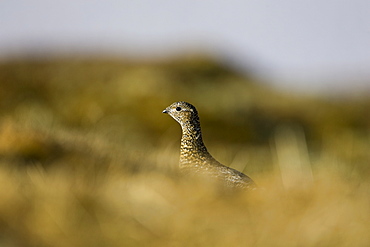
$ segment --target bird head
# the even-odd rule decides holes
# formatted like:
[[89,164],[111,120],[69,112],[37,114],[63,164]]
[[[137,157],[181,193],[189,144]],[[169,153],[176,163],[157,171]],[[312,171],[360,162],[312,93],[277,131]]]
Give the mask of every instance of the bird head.
[[170,115],[173,118],[181,125],[185,124],[186,123],[193,122],[194,120],[198,120],[198,114],[196,109],[192,104],[182,101],[178,102],[176,102],[167,107],[166,109],[162,111],[162,113],[166,113]]

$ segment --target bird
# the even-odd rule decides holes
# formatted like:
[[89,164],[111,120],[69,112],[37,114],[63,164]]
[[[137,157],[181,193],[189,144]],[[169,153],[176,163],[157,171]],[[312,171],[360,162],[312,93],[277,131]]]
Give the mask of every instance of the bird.
[[199,117],[196,108],[191,104],[184,101],[180,101],[172,104],[166,108],[161,112],[169,115],[180,124],[182,131],[179,166],[180,170],[186,174],[203,174],[210,177],[215,178],[228,188],[238,188],[250,190],[254,190],[257,186],[253,180],[245,174],[234,169],[226,166],[217,161],[208,151],[203,141]]

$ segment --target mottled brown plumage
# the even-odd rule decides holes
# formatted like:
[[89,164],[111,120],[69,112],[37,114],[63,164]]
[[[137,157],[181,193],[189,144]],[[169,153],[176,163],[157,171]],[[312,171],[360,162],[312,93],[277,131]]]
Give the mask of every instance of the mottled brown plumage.
[[206,148],[203,142],[199,118],[198,113],[195,107],[189,103],[181,101],[182,102],[176,102],[167,107],[163,112],[168,114],[180,124],[182,129],[182,133],[179,165],[181,170],[190,173],[196,173],[208,175],[216,178],[224,182],[229,187],[234,187],[250,189],[254,189],[256,186],[252,179],[239,171],[223,165],[213,158]]

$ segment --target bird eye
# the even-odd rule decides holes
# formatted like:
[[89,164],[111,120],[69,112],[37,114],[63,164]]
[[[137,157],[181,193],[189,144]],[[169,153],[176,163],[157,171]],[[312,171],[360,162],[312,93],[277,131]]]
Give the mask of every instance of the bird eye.
[[176,107],[176,111],[181,111],[181,107]]

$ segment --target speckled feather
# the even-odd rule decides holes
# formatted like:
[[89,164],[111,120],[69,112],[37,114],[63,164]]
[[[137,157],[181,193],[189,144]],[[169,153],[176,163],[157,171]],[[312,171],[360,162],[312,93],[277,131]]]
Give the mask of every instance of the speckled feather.
[[189,103],[181,101],[180,102],[176,102],[167,107],[163,112],[168,114],[180,124],[182,129],[182,133],[179,165],[181,170],[187,173],[198,173],[208,175],[223,181],[227,187],[236,187],[250,189],[254,189],[256,186],[252,179],[239,171],[223,165],[216,160],[207,150],[203,142],[199,118],[198,113],[195,107]]

